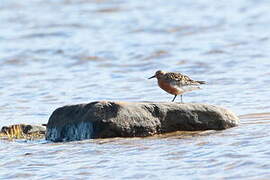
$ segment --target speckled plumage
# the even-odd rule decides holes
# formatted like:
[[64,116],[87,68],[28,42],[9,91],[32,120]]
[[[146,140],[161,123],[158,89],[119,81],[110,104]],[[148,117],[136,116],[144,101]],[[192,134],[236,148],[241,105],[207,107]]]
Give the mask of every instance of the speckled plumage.
[[180,73],[170,72],[165,73],[162,77],[161,75],[161,79],[169,83],[174,84],[180,86],[188,86],[204,84],[206,83],[203,81],[197,81],[193,80],[187,76]]

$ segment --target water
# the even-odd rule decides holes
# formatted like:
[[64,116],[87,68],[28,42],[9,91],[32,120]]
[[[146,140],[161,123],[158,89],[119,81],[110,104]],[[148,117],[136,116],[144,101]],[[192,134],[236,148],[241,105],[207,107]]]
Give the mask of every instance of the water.
[[147,138],[107,139],[65,143],[51,143],[44,141],[0,141],[0,179],[122,179],[210,179],[268,179],[270,175],[269,148],[270,100],[269,91],[270,61],[269,2],[250,0],[227,1],[203,0],[194,1],[186,0],[173,0],[169,1],[155,0],[144,1],[140,0],[129,1],[113,0],[45,0],[27,0],[23,1],[9,0],[0,0],[0,111],[1,115],[0,126],[19,123],[41,124],[46,123],[53,110],[63,105],[89,102],[99,100],[142,101],[169,101],[174,97],[157,88],[155,80],[147,80],[157,70],[178,71],[189,75],[194,79],[208,81],[207,85],[201,90],[184,95],[184,102],[201,102],[229,107],[241,117],[241,126],[220,132],[181,133],[181,132]]

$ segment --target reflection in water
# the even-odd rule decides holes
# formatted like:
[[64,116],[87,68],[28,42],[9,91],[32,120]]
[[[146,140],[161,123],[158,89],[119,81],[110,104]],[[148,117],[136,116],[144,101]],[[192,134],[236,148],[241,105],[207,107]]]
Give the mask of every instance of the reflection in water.
[[208,84],[201,91],[189,93],[185,97],[185,102],[199,102],[226,106],[241,115],[241,126],[224,131],[188,132],[178,132],[146,138],[121,138],[90,140],[66,143],[52,143],[43,141],[18,142],[0,141],[0,177],[4,179],[18,178],[45,179],[85,179],[89,177],[93,179],[121,178],[168,179],[182,178],[207,179],[233,178],[240,179],[263,179],[269,177],[270,164],[266,160],[269,156],[269,133],[267,129],[270,117],[269,75],[270,63],[268,20],[269,14],[268,2],[247,0],[229,1],[189,1],[183,0],[161,1],[82,0],[78,1],[69,0],[51,1],[32,0],[26,1],[2,0],[0,6],[0,81],[0,111],[1,115],[0,126],[19,123],[41,124],[46,123],[52,111],[62,105],[101,100],[142,101],[168,101],[170,95],[157,88],[155,84],[147,79],[157,70],[178,71],[197,79],[207,80]]

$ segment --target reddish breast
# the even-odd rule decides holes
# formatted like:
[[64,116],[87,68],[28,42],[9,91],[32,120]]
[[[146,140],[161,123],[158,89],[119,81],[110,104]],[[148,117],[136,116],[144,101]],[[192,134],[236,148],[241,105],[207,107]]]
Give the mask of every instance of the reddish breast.
[[165,91],[171,94],[176,95],[183,93],[178,89],[173,86],[172,86],[168,83],[161,80],[158,80],[158,84],[160,87],[161,88]]

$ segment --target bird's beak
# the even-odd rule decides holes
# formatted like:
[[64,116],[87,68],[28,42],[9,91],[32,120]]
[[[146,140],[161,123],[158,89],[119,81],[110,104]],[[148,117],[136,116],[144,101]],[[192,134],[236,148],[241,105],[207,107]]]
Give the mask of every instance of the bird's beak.
[[154,74],[154,76],[147,78],[150,79],[157,77],[155,76]]

